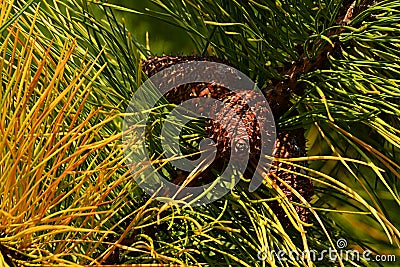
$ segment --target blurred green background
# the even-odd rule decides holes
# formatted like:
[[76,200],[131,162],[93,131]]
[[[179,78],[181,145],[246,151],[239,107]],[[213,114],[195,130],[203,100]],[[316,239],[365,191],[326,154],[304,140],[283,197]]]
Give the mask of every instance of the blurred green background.
[[[186,55],[195,53],[195,49],[188,34],[183,30],[171,25],[167,22],[164,22],[159,19],[144,15],[121,11],[116,11],[119,21],[123,18],[125,19],[126,27],[141,44],[146,44],[146,32],[148,32],[150,49],[156,55],[168,54],[169,55],[180,55],[184,54]],[[160,8],[149,0],[135,0],[131,1],[127,0],[110,0],[110,3],[132,9],[138,11],[143,11],[147,8],[156,11],[162,11]]]

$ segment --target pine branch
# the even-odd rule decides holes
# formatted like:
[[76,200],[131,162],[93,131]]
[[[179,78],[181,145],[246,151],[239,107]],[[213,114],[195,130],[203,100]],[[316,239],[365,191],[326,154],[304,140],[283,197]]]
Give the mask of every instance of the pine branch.
[[[298,81],[301,76],[311,71],[320,70],[329,67],[329,55],[340,49],[340,42],[336,37],[346,29],[344,27],[340,27],[348,24],[351,20],[353,18],[374,4],[377,1],[371,0],[364,0],[360,5],[356,6],[356,1],[345,0],[342,7],[339,11],[336,21],[336,27],[332,27],[326,34],[326,38],[320,39],[311,47],[304,47],[305,52],[301,54],[298,61],[294,61],[290,63],[284,64],[284,69],[280,71],[280,75],[286,79],[284,80],[273,79],[269,85],[264,90],[268,101],[272,109],[275,111],[274,116],[277,119],[287,111],[289,110],[292,105],[291,100],[291,94],[294,93],[300,96],[304,94],[304,87]],[[317,47],[318,53],[311,58],[309,58],[316,46]],[[331,40],[328,43],[327,39]]]

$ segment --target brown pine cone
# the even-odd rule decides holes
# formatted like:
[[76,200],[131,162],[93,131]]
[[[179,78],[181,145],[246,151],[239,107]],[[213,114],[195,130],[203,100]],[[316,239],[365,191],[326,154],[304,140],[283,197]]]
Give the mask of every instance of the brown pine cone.
[[[257,166],[261,147],[260,128],[258,124],[264,118],[257,118],[250,108],[259,108],[263,105],[255,104],[255,107],[249,107],[246,103],[253,98],[252,91],[248,90],[237,91],[240,95],[234,93],[222,86],[214,83],[195,83],[177,86],[164,95],[168,102],[175,104],[179,104],[191,98],[204,97],[209,97],[223,101],[227,107],[217,112],[211,107],[216,116],[216,120],[206,120],[205,124],[208,135],[216,143],[217,151],[217,158],[211,167],[220,170],[229,159],[231,152],[231,134],[237,127],[240,119],[247,132],[239,132],[233,141],[233,148],[238,152],[249,153],[250,166]],[[308,202],[313,194],[313,186],[310,180],[296,173],[305,173],[304,169],[288,164],[274,161],[268,175],[282,190],[290,201],[301,203],[297,197],[285,186],[275,178],[278,177],[297,190]],[[275,158],[293,158],[306,156],[304,128],[290,131],[278,130],[273,153]],[[222,63],[220,59],[191,56],[174,57],[164,56],[150,59],[143,63],[143,70],[148,77],[172,65],[186,62],[207,60]],[[210,182],[213,176],[210,172],[203,172],[197,180],[191,182],[188,186],[196,186]],[[274,202],[271,206],[278,217],[286,225],[290,224],[285,213],[278,203]],[[308,222],[309,210],[297,205],[296,210],[301,220]],[[180,184],[185,180],[186,172],[179,172],[173,183]],[[269,103],[275,116],[274,107],[283,107],[277,102],[281,97],[267,98],[278,103]],[[218,121],[227,120],[225,129]],[[306,166],[306,162],[296,162],[296,164]],[[267,110],[260,112],[266,115]],[[245,141],[246,135],[249,142]]]

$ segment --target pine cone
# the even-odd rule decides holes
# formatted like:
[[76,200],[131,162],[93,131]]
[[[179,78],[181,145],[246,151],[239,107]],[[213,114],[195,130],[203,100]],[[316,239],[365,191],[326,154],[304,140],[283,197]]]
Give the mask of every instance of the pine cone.
[[[205,127],[209,138],[213,139],[217,148],[217,156],[211,167],[220,171],[229,159],[231,152],[231,134],[241,120],[247,132],[238,132],[233,141],[233,148],[238,152],[249,153],[249,166],[256,166],[260,155],[261,143],[260,129],[257,118],[246,103],[253,98],[253,92],[249,90],[236,90],[238,94],[232,92],[223,86],[213,83],[194,83],[176,87],[165,94],[165,98],[172,104],[179,104],[191,98],[204,97],[209,97],[223,101],[227,107],[217,112],[213,106],[210,111],[215,113],[216,120],[206,120]],[[304,173],[304,169],[292,165],[274,161],[268,175],[282,190],[290,201],[301,203],[297,197],[285,186],[274,177],[278,177],[297,190],[308,202],[313,194],[313,186],[310,180],[295,173]],[[278,130],[273,153],[275,158],[293,158],[306,156],[304,130],[298,129],[289,131]],[[144,62],[142,69],[148,77],[172,65],[192,61],[210,61],[224,63],[220,59],[191,56],[164,56],[150,59]],[[268,96],[275,95],[277,96],[267,98],[274,114],[277,113],[281,114],[283,105],[279,104],[280,99],[284,98],[285,108],[289,108],[286,95],[278,98],[279,91],[274,93],[269,92]],[[278,217],[285,225],[289,225],[286,214],[276,201],[271,206]],[[188,186],[196,186],[202,183],[208,183],[213,176],[210,172],[204,172],[196,181],[192,181]],[[310,210],[297,206],[296,210],[301,220],[307,222]],[[178,184],[182,183],[188,173],[181,172],[174,182]],[[225,129],[218,121],[227,120]],[[296,163],[300,165],[307,166],[306,162]],[[256,103],[254,109],[263,106]],[[249,142],[244,141],[247,135]],[[266,110],[261,114],[268,114]]]

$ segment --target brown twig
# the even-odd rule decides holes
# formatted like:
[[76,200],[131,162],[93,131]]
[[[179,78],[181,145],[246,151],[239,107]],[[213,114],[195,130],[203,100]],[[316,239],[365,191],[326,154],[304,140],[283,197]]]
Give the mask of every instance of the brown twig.
[[[323,40],[318,40],[315,46],[316,47],[322,46],[317,54],[313,59],[306,56],[312,54],[311,48],[308,48],[307,55],[305,52],[300,56],[298,61],[291,62],[288,68],[285,68],[280,75],[287,78],[284,80],[274,80],[265,90],[266,97],[274,113],[275,118],[278,118],[284,114],[291,106],[290,98],[292,93],[299,95],[304,94],[304,88],[299,84],[298,80],[302,75],[314,70],[327,68],[329,66],[328,55],[340,46],[339,40],[334,41],[332,45]],[[339,26],[347,25],[353,18],[377,2],[373,0],[364,0],[356,7],[356,1],[350,1],[344,1],[343,7],[339,12],[335,23]],[[336,27],[329,31],[327,37],[333,37],[345,31],[344,27]]]

